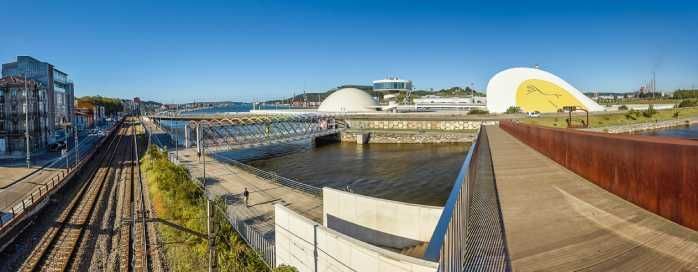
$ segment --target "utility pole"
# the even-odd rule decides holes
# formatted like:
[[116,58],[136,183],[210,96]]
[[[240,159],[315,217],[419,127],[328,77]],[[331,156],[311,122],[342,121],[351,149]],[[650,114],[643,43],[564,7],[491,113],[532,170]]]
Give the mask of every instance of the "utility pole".
[[74,129],[74,140],[75,144],[74,148],[75,152],[75,167],[79,166],[78,165],[79,159],[79,141],[77,125],[77,116],[74,116],[73,131]]
[[31,150],[29,134],[29,117],[28,119],[29,111],[29,93],[27,87],[27,81],[26,72],[24,75],[24,79],[25,101],[24,107],[25,113],[25,127],[26,149],[26,160],[27,168],[31,168],[31,156],[30,154]]
[[215,222],[213,218],[214,216],[214,208],[211,201],[208,197],[204,191],[204,196],[206,197],[207,205],[207,223],[208,237],[209,259],[209,267],[208,272],[217,272],[217,260],[215,242]]
[[[175,150],[176,158],[178,161],[178,134],[176,130],[173,125],[173,130],[175,134]],[[175,112],[177,116],[179,114],[178,109],[178,104],[174,104],[176,105],[176,110]]]
[[[206,193],[206,154],[205,149],[204,138],[199,141],[201,152],[203,167],[203,174],[202,187],[204,191],[204,197],[206,198],[207,206],[207,223],[209,259],[209,272],[217,272],[217,258],[215,244],[215,227],[213,217],[214,213],[211,201]],[[199,125],[199,131],[203,137],[204,132]]]

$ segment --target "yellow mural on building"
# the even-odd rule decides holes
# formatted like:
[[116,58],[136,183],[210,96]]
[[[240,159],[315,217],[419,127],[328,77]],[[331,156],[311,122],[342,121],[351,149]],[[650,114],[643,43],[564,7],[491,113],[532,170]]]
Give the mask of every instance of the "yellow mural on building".
[[520,107],[523,111],[530,112],[536,111],[543,112],[556,112],[566,106],[575,106],[586,109],[584,105],[568,91],[561,87],[548,81],[537,79],[530,79],[521,83],[517,89],[516,96],[516,105]]

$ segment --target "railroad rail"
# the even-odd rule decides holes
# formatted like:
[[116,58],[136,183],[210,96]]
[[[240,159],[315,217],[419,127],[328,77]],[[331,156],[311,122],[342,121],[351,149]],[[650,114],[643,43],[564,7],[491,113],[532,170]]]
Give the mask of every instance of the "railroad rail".
[[76,253],[93,212],[99,194],[116,155],[120,153],[124,129],[120,127],[118,132],[110,141],[106,152],[100,153],[97,159],[100,163],[90,170],[89,180],[82,185],[76,196],[61,214],[56,222],[43,237],[21,269],[23,271],[67,271],[76,261]]
[[[152,259],[159,257],[157,249],[151,249],[150,245],[157,243],[152,223],[148,224],[149,205],[141,176],[139,164],[139,156],[144,150],[142,141],[138,136],[139,132],[136,128],[140,125],[131,119],[117,128],[117,132],[108,139],[108,146],[97,154],[93,163],[87,166],[84,182],[80,184],[75,195],[51,228],[47,231],[21,267],[20,271],[70,271],[85,270],[94,256],[90,253],[85,253],[95,242],[95,231],[90,223],[117,213],[122,218],[114,235],[119,241],[108,248],[119,261],[114,263],[119,271],[158,271],[161,265],[161,261],[152,264]],[[110,212],[100,209],[111,197],[121,203],[121,207]],[[120,195],[116,191],[110,196],[103,191],[114,183],[121,187]]]

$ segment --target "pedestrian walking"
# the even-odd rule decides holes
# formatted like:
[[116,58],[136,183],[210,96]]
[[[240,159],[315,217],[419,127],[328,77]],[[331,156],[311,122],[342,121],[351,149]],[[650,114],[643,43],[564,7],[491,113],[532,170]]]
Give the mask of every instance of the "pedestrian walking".
[[245,203],[246,206],[249,207],[249,192],[245,186],[243,194]]

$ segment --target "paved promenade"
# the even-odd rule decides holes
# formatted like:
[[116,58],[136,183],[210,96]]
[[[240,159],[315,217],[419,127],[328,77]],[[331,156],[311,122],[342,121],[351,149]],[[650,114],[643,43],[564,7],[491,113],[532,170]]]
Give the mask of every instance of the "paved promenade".
[[488,126],[487,131],[490,142],[493,162],[505,229],[507,243],[514,271],[698,271],[698,233],[642,209],[610,193],[569,171],[516,139],[496,126]]
[[[225,162],[225,158],[218,155],[216,160],[209,155],[206,160],[207,189],[214,194],[227,197],[228,211],[241,220],[245,221],[269,239],[273,238],[274,224],[274,212],[273,203],[283,203],[289,208],[317,222],[322,224],[322,199],[258,177]],[[190,170],[192,177],[197,178],[202,176],[203,164],[197,158],[195,149],[179,150],[181,164]],[[249,207],[245,206],[242,194],[245,187],[250,191]]]

